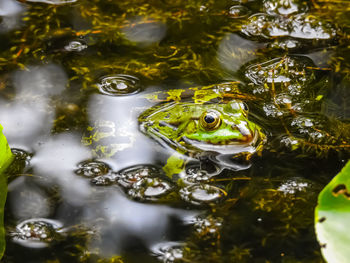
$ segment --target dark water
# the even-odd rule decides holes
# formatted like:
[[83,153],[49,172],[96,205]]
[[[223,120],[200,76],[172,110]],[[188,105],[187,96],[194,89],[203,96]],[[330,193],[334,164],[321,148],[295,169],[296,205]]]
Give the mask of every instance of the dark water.
[[[7,248],[2,262],[323,262],[313,227],[313,215],[318,193],[341,168],[349,157],[350,138],[349,77],[349,18],[350,2],[318,0],[309,1],[281,0],[202,1],[198,0],[152,1],[78,0],[0,0],[0,121],[16,158],[10,169],[8,197],[5,210],[5,225],[7,233]],[[249,163],[240,163],[230,169],[220,169],[209,160],[186,159],[186,170],[170,179],[162,169],[174,152],[141,133],[137,119],[142,112],[170,96],[165,91],[225,83],[238,83],[236,97],[245,101],[249,108],[249,118],[260,125],[267,137],[261,153],[253,156]],[[158,100],[147,99],[147,94],[161,90]]]

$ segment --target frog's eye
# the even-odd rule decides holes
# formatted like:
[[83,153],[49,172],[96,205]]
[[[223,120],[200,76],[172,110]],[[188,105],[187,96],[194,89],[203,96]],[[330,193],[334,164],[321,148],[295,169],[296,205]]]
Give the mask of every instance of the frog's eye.
[[241,108],[245,111],[248,112],[249,110],[248,105],[246,103],[242,102],[241,104]]
[[220,126],[221,122],[221,117],[220,119],[221,114],[218,111],[212,110],[208,111],[207,111],[202,114],[199,121],[201,126],[202,127],[206,130],[214,130],[218,128]]

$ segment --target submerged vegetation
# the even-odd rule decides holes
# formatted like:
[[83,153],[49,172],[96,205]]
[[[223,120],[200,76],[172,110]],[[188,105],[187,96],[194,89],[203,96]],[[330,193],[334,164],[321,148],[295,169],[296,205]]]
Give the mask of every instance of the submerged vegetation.
[[224,0],[220,1],[184,0],[165,1],[157,0],[2,0],[0,8],[0,121],[15,157],[9,171],[9,193],[5,209],[6,249],[3,262],[132,262],[200,262],[322,262],[321,250],[314,233],[314,210],[319,192],[344,165],[350,154],[350,60],[349,56],[350,2],[321,0]]

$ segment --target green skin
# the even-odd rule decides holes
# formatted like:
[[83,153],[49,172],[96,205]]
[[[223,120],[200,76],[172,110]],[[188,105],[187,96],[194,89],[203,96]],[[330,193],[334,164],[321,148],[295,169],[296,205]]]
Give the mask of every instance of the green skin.
[[[193,157],[197,157],[210,154],[218,155],[223,154],[235,155],[245,153],[250,155],[258,150],[265,138],[259,126],[248,120],[246,111],[243,103],[237,100],[233,100],[228,103],[196,104],[193,102],[177,102],[162,104],[145,111],[139,118],[141,131],[155,139],[162,144],[169,146],[179,152]],[[220,119],[219,124],[213,128],[207,128],[202,118],[208,113],[215,111]]]

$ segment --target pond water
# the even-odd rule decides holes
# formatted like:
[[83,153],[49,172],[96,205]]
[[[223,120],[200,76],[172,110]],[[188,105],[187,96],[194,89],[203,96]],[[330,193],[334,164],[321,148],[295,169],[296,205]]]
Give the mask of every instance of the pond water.
[[[349,26],[350,2],[319,0],[308,1],[298,0],[177,0],[171,1],[151,0],[0,0],[0,121],[16,159],[9,169],[8,194],[5,210],[6,250],[2,262],[322,262],[321,249],[314,234],[314,210],[319,192],[341,168],[348,159],[350,151],[350,89]],[[211,140],[210,146],[195,139],[194,135],[172,134],[190,120],[196,123],[208,117],[206,138],[215,133],[212,126],[226,121],[214,122],[220,105],[230,105],[230,111],[237,120],[234,144],[229,142],[224,131]],[[202,105],[211,116],[194,117]],[[151,117],[158,113],[171,122],[165,123]]]

